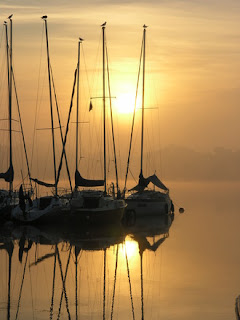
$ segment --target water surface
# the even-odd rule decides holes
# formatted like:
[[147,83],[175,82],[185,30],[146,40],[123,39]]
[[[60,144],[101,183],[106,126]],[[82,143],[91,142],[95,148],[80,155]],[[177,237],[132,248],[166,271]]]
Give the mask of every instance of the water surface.
[[0,319],[165,319],[202,319],[217,320],[235,319],[234,308],[235,297],[240,294],[240,256],[238,248],[240,242],[238,202],[240,183],[170,183],[171,195],[176,205],[185,206],[185,213],[181,215],[176,212],[172,226],[167,219],[147,219],[139,221],[135,226],[103,228],[47,227],[17,227],[9,226],[1,229],[0,248]]

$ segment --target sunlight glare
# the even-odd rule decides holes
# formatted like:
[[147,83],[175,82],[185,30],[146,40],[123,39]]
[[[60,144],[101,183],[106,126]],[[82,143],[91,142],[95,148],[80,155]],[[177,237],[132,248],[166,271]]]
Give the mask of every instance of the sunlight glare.
[[116,106],[117,112],[121,114],[129,114],[133,113],[134,110],[135,98],[134,94],[130,93],[122,93],[118,96],[117,97],[115,102]]
[[126,240],[125,243],[125,249],[127,253],[128,258],[130,258],[135,257],[139,255],[139,251],[138,244],[136,241],[130,240]]

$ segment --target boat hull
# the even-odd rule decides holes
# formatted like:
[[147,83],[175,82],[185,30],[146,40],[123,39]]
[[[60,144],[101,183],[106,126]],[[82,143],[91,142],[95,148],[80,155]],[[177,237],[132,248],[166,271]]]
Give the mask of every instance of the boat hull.
[[95,224],[108,224],[119,223],[121,222],[125,212],[126,206],[126,205],[122,207],[121,208],[92,210],[88,209],[84,209],[72,210],[71,211],[69,215],[69,219],[72,221],[76,221],[80,223]]
[[61,213],[66,213],[69,209],[69,201],[66,199],[61,199],[57,197],[42,197],[33,201],[31,206],[28,202],[25,206],[24,209],[19,205],[14,208],[11,213],[11,217],[14,222],[19,223],[29,223],[31,224],[45,222],[47,223],[52,221],[56,223]]
[[75,206],[73,209],[70,204],[69,199],[62,199],[54,198],[50,199],[44,198],[40,200],[45,200],[49,200],[49,204],[45,207],[41,209],[40,201],[39,199],[34,199],[35,202],[32,207],[26,206],[25,212],[18,206],[13,209],[11,215],[13,220],[18,223],[31,224],[51,224],[55,225],[66,224],[74,225],[95,224],[107,224],[120,223],[123,217],[125,211],[126,205],[124,201],[120,200],[117,202],[107,201],[108,205],[101,208],[91,208],[77,207],[75,201]]
[[167,194],[163,194],[158,192],[152,192],[146,191],[148,192],[144,192],[130,195],[130,196],[125,199],[126,202],[128,207],[127,208],[128,211],[134,211],[136,215],[136,217],[141,216],[139,217],[150,216],[158,216],[171,214],[172,211],[173,213],[173,207],[172,202],[170,198]]
[[72,198],[70,201],[70,219],[80,221],[78,222],[93,224],[105,224],[120,223],[123,217],[127,206],[124,200],[120,199],[115,199],[111,196],[107,195],[100,191],[88,190],[86,191],[78,191],[74,193]]

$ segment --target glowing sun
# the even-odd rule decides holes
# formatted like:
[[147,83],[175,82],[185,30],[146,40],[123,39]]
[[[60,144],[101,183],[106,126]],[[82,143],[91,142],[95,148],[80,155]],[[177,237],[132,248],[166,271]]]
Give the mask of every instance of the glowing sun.
[[135,98],[134,94],[128,93],[121,93],[121,94],[117,96],[114,103],[115,103],[115,106],[118,113],[123,114],[132,114],[134,110]]

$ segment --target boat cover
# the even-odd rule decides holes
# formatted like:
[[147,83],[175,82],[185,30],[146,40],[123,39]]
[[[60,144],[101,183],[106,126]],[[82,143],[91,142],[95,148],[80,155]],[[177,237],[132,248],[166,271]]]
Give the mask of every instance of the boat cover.
[[76,187],[80,186],[87,187],[91,187],[104,186],[104,180],[94,180],[84,179],[80,174],[78,170],[76,170],[75,173],[75,185]]
[[170,190],[160,181],[160,179],[155,175],[157,174],[152,175],[145,179],[141,173],[139,176],[139,181],[138,185],[131,189],[129,190],[131,191],[135,190],[141,192],[147,187],[150,182],[152,183],[159,188],[167,192]]
[[47,183],[44,182],[34,178],[30,178],[30,179],[40,185],[47,187],[55,187],[55,184]]
[[0,173],[0,179],[4,179],[7,182],[13,182],[14,176],[14,172],[13,167],[11,164],[9,168],[5,173]]

